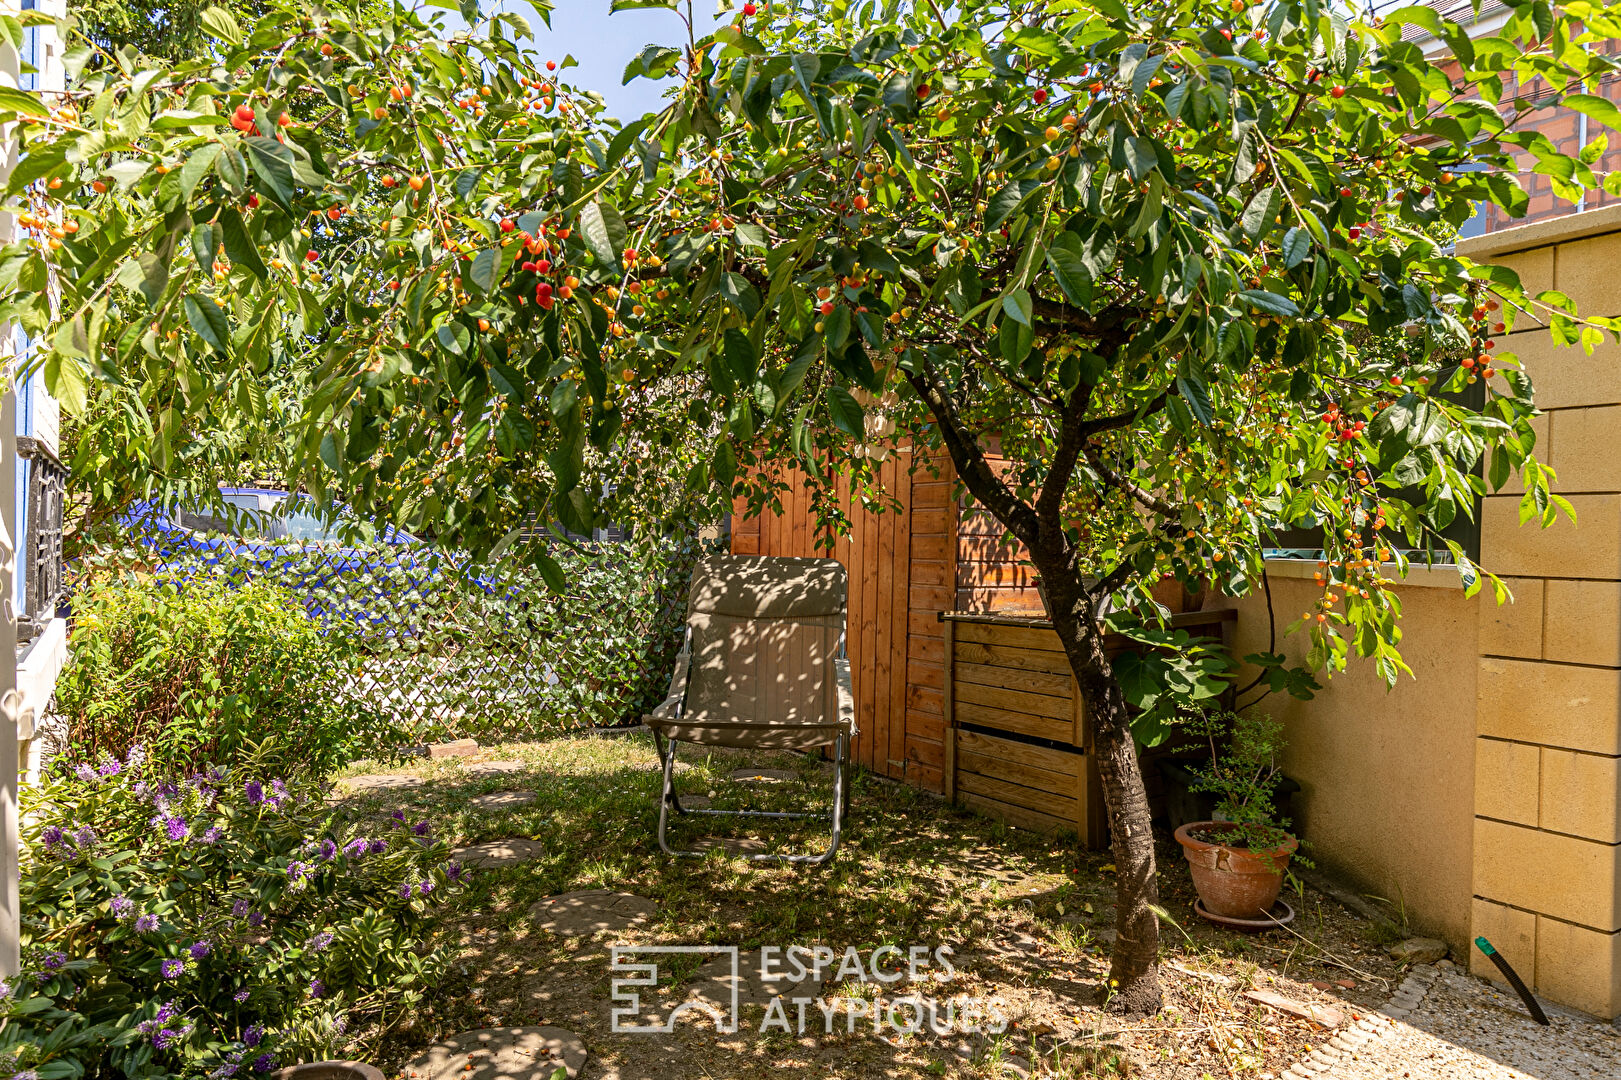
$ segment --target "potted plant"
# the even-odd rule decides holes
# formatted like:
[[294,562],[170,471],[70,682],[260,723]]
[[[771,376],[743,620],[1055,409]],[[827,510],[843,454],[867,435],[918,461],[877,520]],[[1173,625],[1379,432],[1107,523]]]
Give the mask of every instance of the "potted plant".
[[1182,847],[1199,897],[1201,913],[1218,920],[1265,920],[1279,897],[1285,872],[1300,843],[1288,830],[1289,821],[1276,815],[1274,802],[1281,779],[1279,759],[1283,745],[1282,724],[1265,714],[1242,715],[1228,711],[1203,712],[1188,722],[1189,729],[1209,744],[1209,760],[1193,768],[1195,789],[1215,796],[1215,819],[1185,823],[1175,831],[1175,838]]

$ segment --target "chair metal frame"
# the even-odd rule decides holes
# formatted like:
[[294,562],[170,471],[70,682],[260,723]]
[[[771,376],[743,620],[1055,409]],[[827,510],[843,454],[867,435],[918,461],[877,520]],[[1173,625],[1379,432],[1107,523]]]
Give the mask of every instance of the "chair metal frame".
[[[850,741],[857,732],[852,719],[849,729],[835,736],[834,772],[832,804],[829,812],[784,812],[776,811],[695,809],[682,807],[673,786],[677,740],[652,729],[656,750],[661,760],[663,779],[657,836],[660,849],[672,857],[704,857],[708,851],[672,849],[667,838],[670,809],[683,816],[694,815],[774,819],[828,820],[832,828],[829,848],[820,855],[804,854],[748,853],[741,856],[751,861],[821,866],[831,861],[839,848],[849,796],[846,772],[849,760]],[[686,683],[692,645],[692,632],[689,624],[678,660],[669,700],[675,703],[675,717],[679,718],[685,707]],[[837,677],[848,683],[849,675],[844,632],[842,630],[833,662]]]

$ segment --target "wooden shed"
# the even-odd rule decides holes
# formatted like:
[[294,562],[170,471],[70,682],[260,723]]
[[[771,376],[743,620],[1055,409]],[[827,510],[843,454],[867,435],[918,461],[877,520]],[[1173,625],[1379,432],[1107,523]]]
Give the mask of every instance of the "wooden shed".
[[[1033,569],[1021,544],[1004,539],[1002,528],[987,511],[962,507],[949,460],[922,461],[903,447],[881,465],[880,481],[899,509],[874,513],[850,504],[846,481],[837,493],[853,519],[848,533],[823,546],[802,474],[789,474],[778,512],[733,517],[731,548],[734,554],[837,557],[851,574],[847,639],[860,732],[852,758],[873,772],[960,800],[1015,825],[1047,831],[1070,828],[1094,847],[1106,840],[1091,735],[1071,672],[1045,614]],[[1219,636],[1231,611],[1178,615],[1177,623],[1193,632]]]

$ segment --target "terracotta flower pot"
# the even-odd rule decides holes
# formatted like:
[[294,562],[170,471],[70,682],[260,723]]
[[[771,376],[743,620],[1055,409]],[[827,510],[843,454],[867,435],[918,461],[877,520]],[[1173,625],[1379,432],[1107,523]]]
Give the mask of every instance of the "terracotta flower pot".
[[324,1061],[296,1065],[278,1070],[270,1074],[270,1080],[385,1080],[384,1074],[373,1066],[356,1061]]
[[1206,829],[1222,829],[1223,822],[1201,821],[1187,823],[1176,830],[1175,838],[1182,847],[1197,891],[1205,909],[1214,915],[1233,918],[1257,918],[1270,911],[1281,890],[1285,870],[1298,845],[1298,839],[1289,837],[1275,848],[1256,850],[1210,842],[1197,838],[1194,834]]

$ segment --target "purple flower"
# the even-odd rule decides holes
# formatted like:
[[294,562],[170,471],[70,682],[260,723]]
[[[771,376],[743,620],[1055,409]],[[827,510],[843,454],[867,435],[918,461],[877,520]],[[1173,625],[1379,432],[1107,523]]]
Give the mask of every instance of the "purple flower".
[[54,851],[64,843],[65,835],[63,830],[59,826],[51,825],[43,829],[42,838],[47,850]]
[[320,858],[324,861],[329,861],[336,857],[338,850],[336,843],[330,838],[327,838],[322,841],[320,848]]
[[430,825],[426,820],[415,824],[412,829],[413,834],[419,837],[425,837],[429,835],[430,829]]
[[135,922],[134,928],[137,933],[150,933],[156,931],[159,923],[158,918],[155,914],[145,914],[138,917]]
[[433,882],[428,880],[423,880],[418,884],[417,889],[418,895],[426,896],[432,892],[434,888]]
[[186,972],[186,966],[183,960],[176,959],[162,961],[161,970],[162,976],[167,979],[176,979]]
[[288,797],[288,792],[284,781],[277,779],[271,782],[271,789],[278,802],[284,800]]
[[333,934],[329,931],[323,930],[312,937],[309,941],[307,946],[311,952],[318,952],[323,950],[330,945],[333,939]]
[[318,978],[311,978],[308,989],[309,996],[313,998],[319,998],[323,996],[325,989],[324,982]]
[[268,1052],[259,1056],[252,1064],[253,1071],[260,1073],[268,1072],[274,1067],[275,1061],[274,1056]]
[[168,840],[177,841],[184,839],[190,831],[190,826],[184,818],[179,816],[172,816],[165,818],[163,824]]
[[93,782],[97,778],[94,770],[87,763],[79,763],[74,768],[74,773],[80,781]]
[[103,777],[109,777],[118,775],[123,770],[123,765],[116,759],[109,756],[103,761],[98,770],[99,774]]
[[244,898],[239,898],[232,904],[232,915],[237,918],[241,918],[247,914],[250,906],[248,900]]
[[264,801],[264,797],[262,785],[258,781],[250,780],[245,785],[245,795],[250,805],[256,806],[261,805]]
[[244,989],[233,995],[233,1000],[239,1004],[246,1002],[250,996],[250,990]]
[[110,909],[115,918],[121,921],[133,917],[135,910],[135,903],[126,895],[115,895],[110,902]]
[[199,839],[199,843],[210,845],[217,843],[223,835],[223,830],[218,826],[210,826]]
[[170,1001],[161,1006],[154,1019],[155,1024],[160,1026],[165,1024],[179,1014],[174,1002]]
[[126,757],[126,766],[131,769],[137,768],[145,761],[146,755],[144,744],[137,744],[130,749]]
[[211,943],[205,940],[200,940],[191,944],[188,949],[189,954],[193,959],[200,960],[210,955],[212,951]]
[[391,819],[399,823],[403,824],[405,816],[403,809],[396,809],[390,815]]
[[457,861],[451,860],[446,864],[446,872],[448,880],[452,882],[458,883],[464,880],[468,875],[468,870]]
[[295,860],[288,865],[286,873],[290,882],[297,883],[302,882],[305,878],[309,867],[305,864]]
[[365,838],[355,838],[345,845],[344,849],[344,853],[351,857],[358,857],[366,854],[370,847],[370,841]]
[[409,882],[402,882],[399,887],[398,892],[401,899],[410,899],[413,894],[413,888]]
[[152,1034],[152,1044],[156,1050],[166,1050],[175,1040],[176,1033],[166,1029],[159,1029]]
[[38,1080],[38,1074],[36,1070],[30,1069],[15,1072],[12,1076],[10,1080]]
[[249,926],[256,928],[262,926],[265,921],[265,916],[262,912],[254,911],[248,917]]
[[95,846],[99,838],[95,830],[90,825],[84,825],[75,830],[73,837],[73,844],[82,852]]
[[382,853],[387,851],[388,845],[385,839],[379,838],[371,841],[370,850],[373,853]]
[[259,1046],[263,1039],[265,1033],[265,1029],[262,1024],[256,1022],[246,1029],[243,1035],[243,1042],[245,1046],[251,1049]]
[[44,955],[41,960],[43,967],[47,970],[53,971],[58,970],[66,964],[67,958],[64,953],[54,951]]

